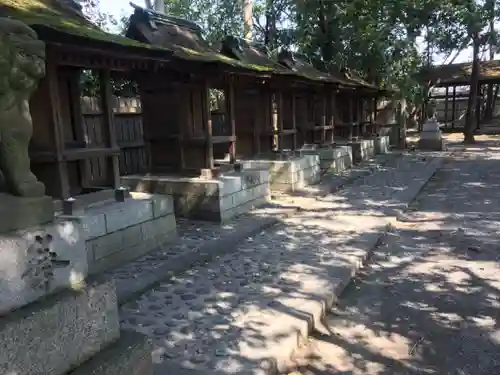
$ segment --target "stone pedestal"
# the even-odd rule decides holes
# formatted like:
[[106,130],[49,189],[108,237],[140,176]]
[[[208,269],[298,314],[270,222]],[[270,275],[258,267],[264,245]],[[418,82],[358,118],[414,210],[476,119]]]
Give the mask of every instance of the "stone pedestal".
[[375,138],[375,153],[378,154],[386,154],[389,152],[390,142],[390,137],[387,135],[380,135]]
[[224,172],[215,179],[191,178],[170,175],[154,174],[121,176],[122,185],[130,187],[132,191],[170,196],[173,200],[176,216],[194,219],[222,222],[228,221],[235,216],[248,212],[254,208],[267,203],[269,194],[269,172],[263,169],[249,168],[244,168],[240,171]]
[[351,167],[352,165],[352,151],[351,147],[345,146],[330,145],[328,146],[319,146],[314,144],[312,145],[304,145],[301,149],[297,151],[297,155],[317,155],[320,160],[320,165],[321,175],[332,173],[338,173]]
[[350,146],[352,150],[352,156],[354,164],[358,164],[362,162],[370,159],[375,156],[375,139],[360,139],[346,140],[336,139],[335,142],[336,144]]
[[445,146],[443,137],[440,128],[439,124],[435,118],[429,118],[423,125],[423,129],[420,134],[419,145],[419,149],[433,151],[439,151],[443,150]]
[[241,160],[241,164],[246,168],[254,168],[266,170],[269,174],[269,187],[271,191],[282,192],[291,192],[309,185],[318,183],[320,179],[320,163],[319,156],[314,154],[292,155],[277,153],[271,153],[256,156],[246,160]]
[[[18,216],[15,223],[16,230],[0,233],[0,374],[38,375],[42,374],[63,375],[73,371],[78,374],[152,375],[151,350],[142,335],[121,335],[114,283],[95,279],[91,282],[87,281],[88,265],[86,246],[86,233],[90,228],[84,229],[82,217],[54,217],[52,205],[46,198],[36,199],[1,196],[4,203],[13,210],[9,216]],[[36,217],[26,218],[20,215],[29,215],[28,207],[33,208]],[[31,225],[24,228],[18,228],[23,222]],[[4,229],[13,227],[4,225]]]

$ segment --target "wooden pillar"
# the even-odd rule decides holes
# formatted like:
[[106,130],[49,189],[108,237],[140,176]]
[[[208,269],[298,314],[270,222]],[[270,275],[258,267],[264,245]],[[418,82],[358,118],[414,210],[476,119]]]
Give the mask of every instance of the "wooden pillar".
[[292,129],[294,132],[292,136],[292,148],[294,151],[297,147],[297,136],[296,111],[297,113],[296,106],[296,98],[295,91],[292,91],[291,96],[291,102],[292,122]]
[[68,199],[70,196],[68,175],[67,172],[67,165],[65,161],[63,161],[64,145],[63,123],[60,105],[60,97],[58,77],[58,66],[55,64],[56,58],[47,58],[47,72],[46,76],[48,81],[50,101],[52,112],[52,122],[54,138],[54,143],[56,147],[56,159],[60,188],[60,194],[62,199]]
[[331,123],[332,127],[331,132],[331,137],[330,141],[333,143],[334,142],[335,132],[335,122],[337,114],[336,109],[336,90],[333,90],[331,93],[330,104],[331,102]]
[[448,92],[449,86],[445,86],[445,93],[444,118],[444,126],[447,127],[448,117]]
[[[75,133],[75,137],[80,147],[87,147],[88,143],[85,135],[83,123],[83,118],[81,104],[80,71],[75,71],[69,78],[69,92],[70,112],[71,120]],[[83,188],[90,188],[90,177],[91,175],[89,159],[78,160],[80,172],[80,183]]]
[[353,109],[354,103],[354,95],[352,92],[351,95],[348,96],[349,106],[348,104],[349,110],[348,122],[349,126],[349,132],[348,139],[352,139],[353,136],[354,124],[353,112],[354,108]]
[[323,143],[325,143],[326,139],[326,135],[327,117],[327,94],[326,89],[322,89],[322,107],[323,111],[322,122],[323,130],[322,128],[321,141]]
[[280,90],[276,92],[277,114],[277,133],[278,131],[277,140],[277,147],[280,151],[283,147],[283,132],[284,128],[283,103],[283,94],[281,90]]
[[451,122],[452,120],[451,128],[453,129],[455,128],[456,112],[456,86],[453,86],[452,101],[452,117]]
[[[109,70],[101,70],[99,73],[100,90],[103,118],[103,124],[106,131],[108,133],[109,147],[114,150],[118,149],[118,147],[114,123],[114,115],[111,102],[112,100],[112,93]],[[120,185],[119,156],[120,155],[114,154],[111,157],[111,162],[113,177],[113,185],[114,189],[118,189]]]
[[227,88],[225,98],[226,96],[226,106],[227,118],[228,124],[231,130],[231,137],[233,137],[230,143],[229,151],[231,164],[236,161],[236,127],[234,107],[235,107],[234,98],[234,85],[231,79]]
[[212,130],[212,120],[210,110],[209,82],[206,79],[203,85],[203,97],[204,99],[202,105],[202,116],[204,124],[205,142],[205,168],[212,170],[214,167],[213,149]]

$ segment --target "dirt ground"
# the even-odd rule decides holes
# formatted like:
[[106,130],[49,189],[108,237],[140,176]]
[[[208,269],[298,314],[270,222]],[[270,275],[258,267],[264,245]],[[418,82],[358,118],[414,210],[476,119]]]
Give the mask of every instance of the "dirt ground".
[[[497,198],[500,185],[500,141],[497,137],[476,136],[477,144],[449,157],[442,168],[428,184],[374,254],[368,265],[346,290],[338,304],[326,318],[323,334],[318,333],[313,336],[308,345],[298,352],[290,369],[290,374],[313,375],[339,374],[352,375],[409,375],[426,374],[489,375],[500,374],[500,328],[499,324],[500,304],[500,203]],[[447,135],[449,142],[461,142],[461,134]]]

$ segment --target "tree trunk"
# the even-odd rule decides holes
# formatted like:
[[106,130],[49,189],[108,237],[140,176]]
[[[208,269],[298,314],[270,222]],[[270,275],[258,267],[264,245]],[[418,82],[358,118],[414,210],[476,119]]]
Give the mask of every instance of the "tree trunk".
[[253,28],[252,7],[253,7],[252,0],[243,0],[243,9],[244,33],[244,39],[248,40],[252,40],[252,26]]
[[265,46],[270,49],[274,48],[276,29],[276,21],[274,5],[274,0],[266,0],[266,20],[264,42]]
[[321,45],[322,58],[325,63],[330,63],[333,59],[333,52],[332,39],[330,36],[330,29],[327,16],[327,11],[325,3],[323,0],[318,0],[318,17],[319,27],[322,36]]
[[471,76],[470,81],[470,90],[468,99],[468,103],[466,115],[466,120],[464,128],[464,143],[466,144],[475,143],[474,132],[476,128],[476,113],[478,92],[479,72],[479,51],[480,47],[479,32],[475,31],[473,34],[473,59]]
[[[489,61],[494,60],[494,44],[493,35],[495,31],[494,25],[495,19],[495,0],[488,0],[489,4],[488,3],[490,13],[489,28],[490,35],[489,42]],[[493,96],[494,92],[493,83],[489,83],[487,90],[487,97],[486,108],[484,114],[484,120],[491,120],[493,116],[493,103],[494,101]]]

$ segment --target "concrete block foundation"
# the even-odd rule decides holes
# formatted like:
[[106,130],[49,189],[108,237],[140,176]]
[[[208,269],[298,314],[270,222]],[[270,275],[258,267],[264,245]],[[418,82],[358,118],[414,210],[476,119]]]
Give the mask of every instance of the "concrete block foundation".
[[117,202],[113,200],[108,202],[101,202],[84,208],[76,212],[83,224],[89,273],[94,274],[113,268],[145,254],[170,241],[174,240],[177,234],[173,200],[171,196],[166,196],[137,193],[133,193],[123,202]]
[[362,162],[370,159],[375,156],[375,139],[360,139],[358,140],[351,140],[353,141],[345,140],[335,140],[335,143],[341,145],[350,146],[352,150],[353,163],[358,164]]
[[352,149],[347,146],[329,146],[327,147],[320,147],[307,149],[307,148],[300,149],[296,154],[303,155],[317,155],[319,158],[321,175],[329,173],[338,173],[352,167]]
[[269,183],[271,192],[291,192],[309,185],[318,183],[320,179],[320,160],[318,155],[309,155],[287,156],[276,153],[257,156],[251,159],[243,160],[240,161],[244,169],[251,168],[266,169],[269,173]]
[[148,192],[172,197],[176,215],[193,219],[221,222],[227,221],[235,216],[248,212],[254,208],[267,203],[269,194],[269,174],[268,170],[252,169],[244,169],[240,172],[234,172],[224,173],[216,179],[190,178],[168,175],[155,174],[123,176],[121,179],[122,185],[130,187],[135,192]]
[[375,138],[375,150],[376,154],[386,154],[389,152],[390,144],[390,137],[389,135],[385,135],[383,136],[379,136]]
[[0,340],[1,344],[0,357],[0,374],[12,374],[35,375],[45,374],[62,375],[85,362],[120,337],[120,329],[118,311],[114,286],[112,282],[91,284],[78,291],[64,291],[40,301],[35,302],[0,319]]

